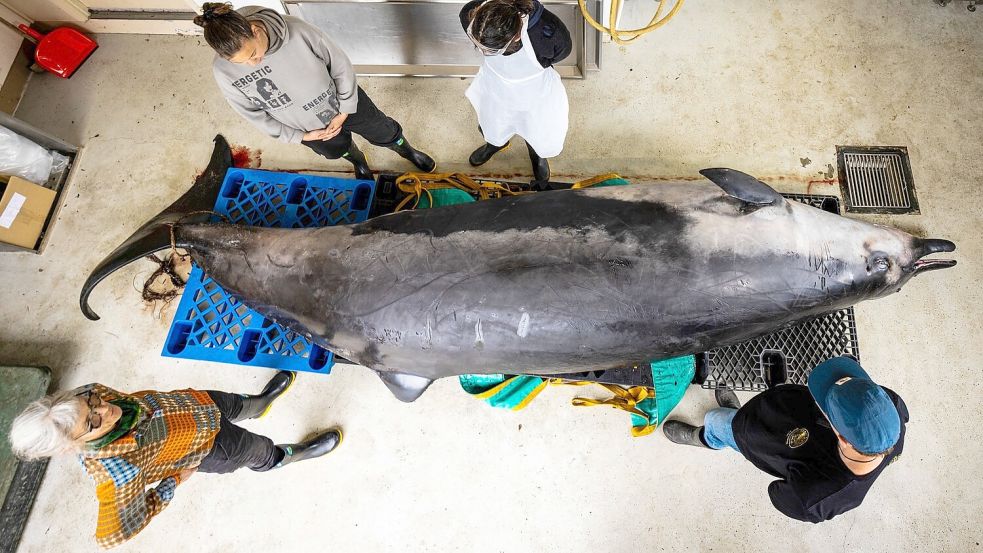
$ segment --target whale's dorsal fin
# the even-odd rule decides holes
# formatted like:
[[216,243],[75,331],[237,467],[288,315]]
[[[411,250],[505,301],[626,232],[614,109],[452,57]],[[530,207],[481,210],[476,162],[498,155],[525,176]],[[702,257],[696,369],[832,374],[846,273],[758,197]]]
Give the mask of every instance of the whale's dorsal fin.
[[717,185],[727,194],[748,204],[759,206],[771,205],[776,206],[781,205],[785,200],[779,193],[766,184],[753,177],[742,172],[726,168],[709,168],[699,171],[702,175]]
[[433,380],[423,377],[405,373],[380,371],[376,371],[380,378],[398,400],[409,403],[415,401],[423,394],[433,381]]

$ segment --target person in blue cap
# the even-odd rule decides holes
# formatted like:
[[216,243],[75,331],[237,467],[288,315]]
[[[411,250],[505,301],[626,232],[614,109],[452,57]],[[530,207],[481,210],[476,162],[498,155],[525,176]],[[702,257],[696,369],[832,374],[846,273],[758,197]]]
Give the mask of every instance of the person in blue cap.
[[770,499],[777,509],[791,518],[812,523],[822,522],[859,506],[873,483],[885,468],[900,456],[904,441],[905,425],[909,419],[907,407],[896,393],[875,383],[855,359],[843,356],[827,360],[814,368],[806,385],[781,385],[757,395],[742,407],[733,391],[718,389],[715,394],[719,407],[706,413],[703,426],[696,427],[673,419],[664,423],[663,432],[672,442],[714,449],[730,448],[739,452],[758,468],[778,478],[767,487]]

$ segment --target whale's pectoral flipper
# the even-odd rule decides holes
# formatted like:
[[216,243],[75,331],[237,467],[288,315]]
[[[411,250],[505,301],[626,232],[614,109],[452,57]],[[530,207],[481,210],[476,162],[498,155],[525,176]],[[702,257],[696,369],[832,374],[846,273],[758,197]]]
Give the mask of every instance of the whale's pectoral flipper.
[[396,398],[401,401],[409,403],[414,401],[420,397],[427,389],[434,380],[415,375],[403,373],[376,371],[379,376]]
[[171,246],[170,225],[180,222],[185,223],[205,222],[209,219],[210,213],[203,210],[210,210],[213,206],[227,171],[232,165],[231,147],[222,135],[217,135],[214,139],[215,144],[211,158],[207,167],[196,179],[192,188],[136,231],[104,259],[92,271],[83,286],[80,297],[80,306],[85,316],[91,320],[99,320],[98,315],[88,306],[88,298],[92,290],[98,283],[116,270],[134,261]]
[[699,171],[702,175],[718,186],[727,194],[748,204],[759,206],[771,205],[776,206],[783,204],[785,200],[779,193],[766,184],[751,176],[736,170],[725,168],[709,168]]

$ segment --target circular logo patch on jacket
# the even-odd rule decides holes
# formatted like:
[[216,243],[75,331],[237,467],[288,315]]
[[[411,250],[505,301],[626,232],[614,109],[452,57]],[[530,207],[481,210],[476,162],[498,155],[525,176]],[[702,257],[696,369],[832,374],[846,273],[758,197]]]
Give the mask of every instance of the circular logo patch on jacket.
[[794,449],[802,446],[809,440],[809,431],[804,428],[796,428],[790,431],[789,431],[786,437],[786,442],[787,446]]

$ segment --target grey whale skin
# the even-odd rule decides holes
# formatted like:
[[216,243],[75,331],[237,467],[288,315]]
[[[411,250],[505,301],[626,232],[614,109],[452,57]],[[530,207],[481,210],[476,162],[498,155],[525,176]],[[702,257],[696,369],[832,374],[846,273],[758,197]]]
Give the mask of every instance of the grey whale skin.
[[[255,310],[332,351],[378,372],[399,400],[412,401],[436,378],[473,373],[551,374],[603,369],[699,352],[751,339],[821,314],[896,292],[915,274],[955,265],[955,261],[923,258],[928,254],[956,249],[950,241],[917,238],[899,230],[850,219],[783,198],[770,187],[745,174],[728,169],[706,169],[706,182],[660,183],[547,192],[441,208],[395,213],[357,224],[311,229],[279,229],[188,222],[174,225],[176,244],[187,249],[208,275]],[[210,165],[191,191],[143,227],[96,268],[82,290],[81,305],[88,318],[98,318],[87,305],[92,287],[115,269],[148,253],[170,247],[167,223],[212,202],[229,163],[228,146],[219,135]]]

